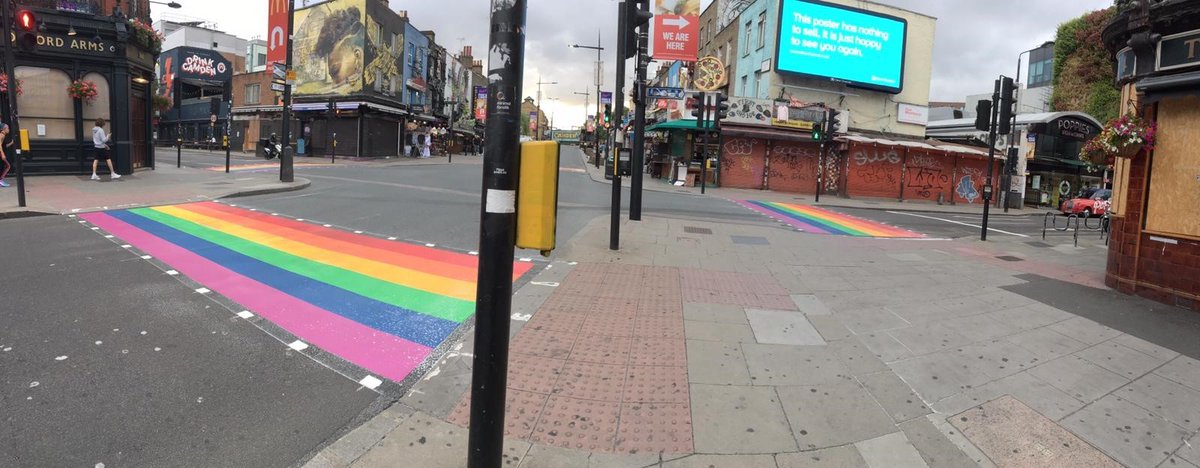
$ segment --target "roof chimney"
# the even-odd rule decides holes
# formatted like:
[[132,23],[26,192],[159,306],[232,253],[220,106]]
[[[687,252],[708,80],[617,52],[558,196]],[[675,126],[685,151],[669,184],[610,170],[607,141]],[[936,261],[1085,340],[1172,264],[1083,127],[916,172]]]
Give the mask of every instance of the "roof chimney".
[[400,18],[407,19],[408,15],[407,10],[398,10],[396,13]]
[[473,56],[472,50],[472,46],[465,46],[464,45],[463,50],[461,55],[469,57]]

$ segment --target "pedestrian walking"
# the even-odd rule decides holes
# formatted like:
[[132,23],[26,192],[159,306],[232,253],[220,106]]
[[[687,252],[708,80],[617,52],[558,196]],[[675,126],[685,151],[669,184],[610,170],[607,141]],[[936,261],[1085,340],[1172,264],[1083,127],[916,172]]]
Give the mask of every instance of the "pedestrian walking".
[[104,160],[111,173],[110,181],[121,177],[115,170],[111,161],[109,144],[110,138],[105,132],[103,128],[106,122],[102,117],[95,120],[95,125],[92,130],[93,144],[95,151],[95,156],[92,166],[92,180],[100,180],[100,177],[96,173],[99,161]]
[[11,185],[4,179],[11,168],[9,161],[8,163],[6,148],[12,144],[8,140],[10,128],[6,123],[0,122],[0,161],[3,165],[3,167],[0,171],[0,187],[8,187]]

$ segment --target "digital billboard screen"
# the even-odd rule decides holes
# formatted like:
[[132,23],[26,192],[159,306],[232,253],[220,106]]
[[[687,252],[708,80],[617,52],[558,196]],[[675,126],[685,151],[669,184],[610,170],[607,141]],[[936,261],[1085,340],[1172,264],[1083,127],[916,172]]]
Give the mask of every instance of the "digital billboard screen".
[[907,23],[905,19],[873,12],[811,0],[783,0],[781,5],[776,60],[778,71],[826,78],[852,86],[898,94],[902,89]]

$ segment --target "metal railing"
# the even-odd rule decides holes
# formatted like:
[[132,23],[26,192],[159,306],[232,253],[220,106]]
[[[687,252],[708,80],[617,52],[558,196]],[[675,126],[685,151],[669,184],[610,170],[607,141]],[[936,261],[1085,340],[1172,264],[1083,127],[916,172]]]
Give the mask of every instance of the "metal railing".
[[[1042,239],[1045,240],[1047,232],[1051,230],[1062,232],[1072,231],[1074,245],[1078,247],[1079,232],[1081,228],[1086,231],[1098,231],[1101,239],[1105,240],[1105,245],[1108,245],[1110,225],[1110,218],[1108,214],[1098,217],[1081,217],[1075,214],[1064,215],[1057,213],[1047,212],[1044,217],[1043,222]],[[1059,228],[1058,221],[1059,218],[1065,218],[1064,224]],[[1091,219],[1097,220],[1095,227],[1091,225]]]

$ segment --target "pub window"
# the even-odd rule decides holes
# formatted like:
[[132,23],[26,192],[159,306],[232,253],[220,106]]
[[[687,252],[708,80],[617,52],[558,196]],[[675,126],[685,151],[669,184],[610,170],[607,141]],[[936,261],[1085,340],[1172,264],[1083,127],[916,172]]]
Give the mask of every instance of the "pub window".
[[61,70],[36,67],[19,66],[15,70],[16,77],[25,83],[22,94],[17,97],[22,119],[22,127],[30,130],[29,134],[32,139],[76,139],[74,103],[66,91],[71,82],[69,75]]
[[[84,125],[89,132],[93,122],[97,118],[103,118],[110,121],[110,95],[109,83],[105,76],[95,72],[84,75],[83,79],[95,83],[97,90],[97,95],[94,101],[89,104],[86,103],[82,105]],[[107,126],[106,132],[112,133],[112,126]]]
[[250,105],[251,104],[260,104],[260,84],[250,84],[245,86],[244,100],[244,104]]

